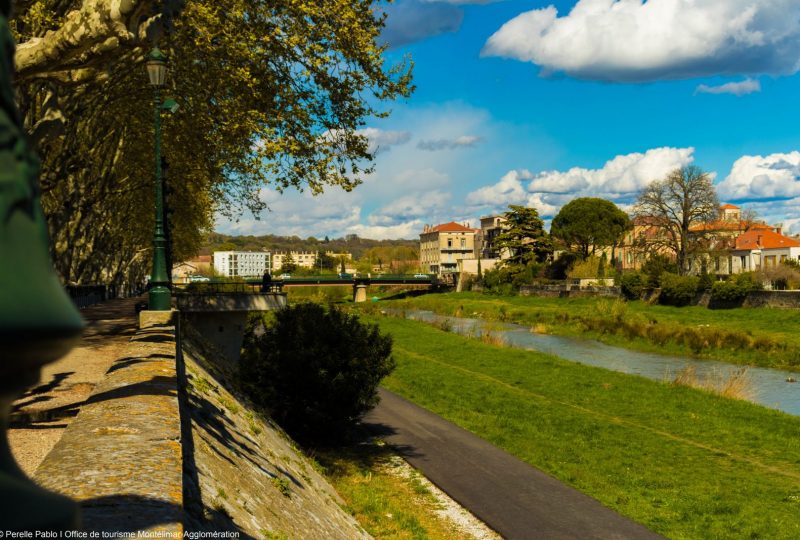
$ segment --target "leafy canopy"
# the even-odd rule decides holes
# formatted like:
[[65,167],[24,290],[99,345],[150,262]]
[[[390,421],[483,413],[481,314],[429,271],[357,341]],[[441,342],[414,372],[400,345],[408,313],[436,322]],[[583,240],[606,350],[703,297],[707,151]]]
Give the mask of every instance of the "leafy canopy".
[[247,209],[257,213],[266,208],[264,190],[306,189],[316,194],[333,185],[352,190],[372,166],[372,155],[361,129],[369,119],[386,115],[385,104],[412,92],[410,62],[387,66],[377,40],[384,18],[376,13],[373,0],[278,0],[267,2],[244,0],[204,0],[157,2],[153,0],[61,2],[34,0],[18,3],[13,29],[21,43],[16,60],[21,71],[17,91],[25,123],[43,159],[42,189],[57,268],[65,280],[80,282],[112,281],[121,283],[139,280],[148,272],[153,221],[153,93],[145,73],[144,58],[152,44],[153,29],[169,18],[157,43],[170,59],[170,73],[164,95],[173,95],[181,106],[176,114],[163,116],[163,153],[170,165],[168,180],[175,194],[174,231],[175,259],[196,253],[216,211],[234,216]]
[[544,224],[535,208],[529,208],[517,205],[509,205],[510,210],[503,215],[506,219],[503,230],[496,238],[496,246],[501,252],[505,251],[510,255],[505,264],[513,266],[525,266],[530,263],[543,262],[549,258],[553,251],[551,238],[544,229]]
[[583,197],[575,199],[566,204],[553,219],[550,232],[552,236],[564,242],[568,248],[574,250],[584,259],[595,253],[597,249],[615,245],[621,238],[631,225],[628,215],[617,207],[613,202],[598,198]]

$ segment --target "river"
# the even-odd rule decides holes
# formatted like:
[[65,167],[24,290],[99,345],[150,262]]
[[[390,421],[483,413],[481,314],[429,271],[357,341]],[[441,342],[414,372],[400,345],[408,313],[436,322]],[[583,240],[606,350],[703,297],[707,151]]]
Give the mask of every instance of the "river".
[[[671,381],[681,371],[692,365],[699,379],[723,380],[744,366],[715,361],[701,360],[635,351],[607,345],[594,340],[565,337],[531,332],[529,327],[508,323],[488,322],[480,319],[462,318],[438,315],[430,311],[416,310],[404,310],[406,318],[432,323],[444,320],[448,320],[454,333],[479,336],[483,333],[488,332],[503,339],[508,345],[518,348],[543,352],[574,362],[640,376],[659,381]],[[798,377],[798,373],[784,370],[755,367],[747,367],[748,388],[752,393],[751,400],[756,403],[794,415],[800,415],[800,383],[788,382]]]

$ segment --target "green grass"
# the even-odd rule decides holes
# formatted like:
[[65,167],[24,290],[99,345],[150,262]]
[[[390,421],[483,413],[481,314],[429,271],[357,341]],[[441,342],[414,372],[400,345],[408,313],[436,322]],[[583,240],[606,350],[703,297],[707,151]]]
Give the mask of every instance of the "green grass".
[[459,530],[436,514],[437,502],[416,476],[405,477],[393,471],[392,460],[398,459],[388,446],[372,442],[367,442],[349,447],[320,451],[314,456],[328,479],[346,502],[346,507],[372,537],[383,539],[446,540],[466,540],[472,538]]
[[594,298],[571,299],[528,297],[504,297],[474,293],[428,294],[414,298],[385,302],[382,306],[399,308],[432,310],[438,313],[523,324],[555,334],[596,339],[609,344],[639,350],[717,360],[733,363],[800,370],[800,311],[760,308],[743,308],[728,310],[712,310],[698,306],[680,308],[647,304],[640,301],[628,302]]
[[800,418],[700,391],[568,362],[549,355],[488,345],[412,321],[396,318],[376,318],[382,329],[394,335],[397,369],[383,385],[467,429],[651,529],[672,538],[800,538]]

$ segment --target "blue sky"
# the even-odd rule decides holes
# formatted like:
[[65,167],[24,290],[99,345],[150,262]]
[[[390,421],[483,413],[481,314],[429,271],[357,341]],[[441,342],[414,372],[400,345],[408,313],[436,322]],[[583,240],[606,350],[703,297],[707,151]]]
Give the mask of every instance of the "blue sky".
[[498,0],[398,0],[384,7],[388,16],[383,38],[388,43],[387,62],[397,62],[409,54],[415,63],[416,92],[407,101],[391,104],[392,115],[387,119],[369,121],[363,132],[378,149],[375,172],[350,194],[334,188],[316,199],[309,194],[262,192],[272,211],[257,220],[246,214],[237,223],[218,219],[218,231],[235,234],[288,234],[336,237],[351,233],[370,238],[416,238],[423,226],[452,220],[477,223],[477,217],[504,210],[509,203],[535,206],[548,221],[567,201],[579,196],[603,196],[628,209],[642,187],[680,165],[695,164],[715,175],[721,200],[756,210],[762,218],[800,232],[800,7],[796,0]]

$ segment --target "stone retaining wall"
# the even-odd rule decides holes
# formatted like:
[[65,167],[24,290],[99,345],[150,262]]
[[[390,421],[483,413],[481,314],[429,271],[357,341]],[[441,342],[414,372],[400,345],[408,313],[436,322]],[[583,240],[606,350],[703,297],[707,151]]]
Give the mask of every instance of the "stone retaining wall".
[[175,327],[168,325],[151,324],[138,331],[120,358],[115,361],[103,380],[96,387],[62,437],[35,472],[34,478],[40,485],[80,501],[84,529],[91,531],[135,532],[140,530],[181,535],[183,531],[183,466],[175,357]]

